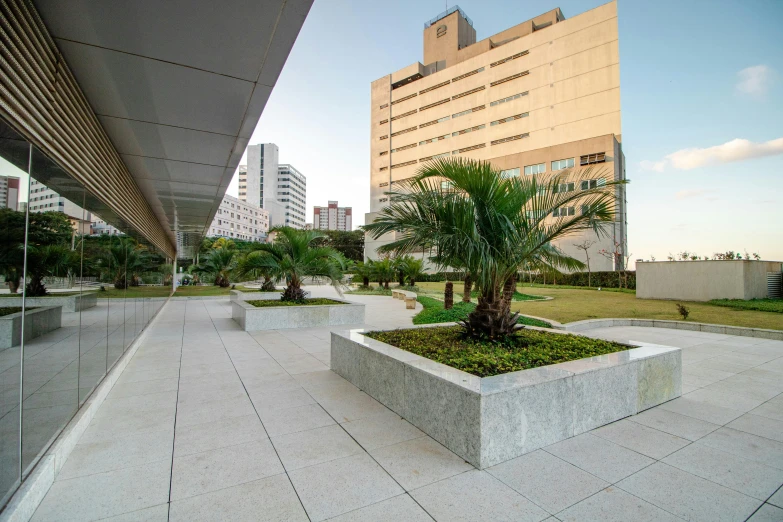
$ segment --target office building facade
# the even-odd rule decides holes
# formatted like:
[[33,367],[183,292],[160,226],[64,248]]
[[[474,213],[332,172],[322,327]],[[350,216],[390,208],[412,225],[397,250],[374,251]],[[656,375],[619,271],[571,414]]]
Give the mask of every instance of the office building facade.
[[225,195],[209,229],[208,235],[248,241],[265,241],[269,228],[269,213],[264,209],[229,195]]
[[316,230],[327,230],[352,231],[352,207],[339,207],[338,201],[329,201],[327,207],[314,207],[312,228]]
[[268,143],[247,146],[247,165],[240,165],[238,169],[239,185],[239,199],[269,211],[270,227],[279,226],[291,226],[295,228],[305,228],[306,177],[291,165],[279,163],[279,148],[276,144]]
[[[587,186],[625,178],[625,161],[621,144],[619,52],[616,2],[611,2],[567,20],[558,8],[477,42],[475,29],[466,14],[456,6],[424,24],[424,63],[415,63],[371,83],[371,202],[365,222],[372,222],[379,211],[389,204],[387,193],[397,182],[412,177],[424,163],[440,157],[488,160],[506,176],[564,176],[564,190],[582,190],[583,181],[568,183],[568,177],[591,165],[596,179],[587,180]],[[573,245],[586,240],[596,241],[589,250],[593,270],[614,270],[618,261],[598,255],[599,250],[614,251],[616,241],[624,250],[627,243],[625,187],[617,187],[618,204],[616,218],[607,228],[607,236],[600,240],[593,233],[569,236],[556,245],[566,253],[582,260],[585,255]],[[376,241],[367,236],[365,257],[376,258],[376,248],[394,239],[393,233]],[[558,215],[572,215],[580,209],[558,209]]]

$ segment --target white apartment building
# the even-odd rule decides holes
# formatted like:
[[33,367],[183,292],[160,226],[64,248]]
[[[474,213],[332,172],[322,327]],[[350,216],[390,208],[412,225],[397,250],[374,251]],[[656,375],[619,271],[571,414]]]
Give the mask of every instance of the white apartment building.
[[314,207],[314,211],[312,228],[318,230],[327,230],[352,231],[352,207],[339,207],[338,201],[329,201],[327,207]]
[[264,209],[269,213],[269,226],[291,226],[295,228],[305,228],[306,178],[290,164],[279,164],[279,147],[272,143],[247,146],[247,165],[240,165],[238,169],[239,179],[239,199]]
[[230,239],[238,239],[248,241],[264,241],[269,229],[269,212],[257,206],[229,195],[225,195],[206,235],[224,237]]
[[0,176],[0,208],[9,208],[13,210],[18,210],[19,190],[19,178],[11,176]]
[[91,217],[90,213],[83,210],[82,207],[63,197],[58,193],[35,179],[31,179],[30,183],[29,208],[31,212],[61,211],[73,219],[80,220],[89,221]]

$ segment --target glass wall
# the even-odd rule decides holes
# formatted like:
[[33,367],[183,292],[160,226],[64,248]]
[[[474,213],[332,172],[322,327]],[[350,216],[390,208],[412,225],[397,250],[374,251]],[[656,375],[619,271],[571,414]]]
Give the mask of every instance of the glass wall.
[[120,357],[130,347],[169,296],[171,288],[164,285],[167,259],[121,224],[121,220],[51,160],[0,120],[0,508],[5,504],[51,444]]

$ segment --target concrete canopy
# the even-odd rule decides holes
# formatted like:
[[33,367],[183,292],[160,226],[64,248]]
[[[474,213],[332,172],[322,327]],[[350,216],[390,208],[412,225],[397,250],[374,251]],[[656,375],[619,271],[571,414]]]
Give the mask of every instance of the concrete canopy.
[[[98,2],[91,0],[34,0],[35,6],[101,124],[158,220],[181,256],[187,256],[191,246],[196,246],[208,229],[310,8],[313,0],[177,0],[162,2],[155,0],[109,0]],[[111,222],[112,211],[95,200],[89,208]]]

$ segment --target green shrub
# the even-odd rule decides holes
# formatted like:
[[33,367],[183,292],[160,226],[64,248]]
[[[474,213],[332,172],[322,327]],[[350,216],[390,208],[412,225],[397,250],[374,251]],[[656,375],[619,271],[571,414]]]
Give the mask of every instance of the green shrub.
[[310,298],[305,300],[305,302],[290,301],[272,300],[248,300],[244,301],[252,306],[259,307],[295,306],[326,305],[340,305],[346,303],[326,298]]
[[464,336],[461,327],[431,327],[388,331],[368,332],[369,337],[480,377],[485,377],[626,350],[627,346],[608,341],[579,336],[532,330],[523,330],[500,342],[480,341]]
[[709,304],[740,310],[751,310],[778,313],[783,313],[783,299],[755,299],[749,300],[729,299],[709,300]]
[[[477,303],[471,303],[455,302],[452,309],[446,310],[443,302],[433,298],[423,296],[419,296],[417,300],[425,308],[413,318],[413,323],[418,325],[423,324],[432,324],[452,322],[458,322],[466,318],[468,314],[475,309]],[[553,327],[550,323],[540,320],[520,315],[518,321],[519,324],[548,328]]]

